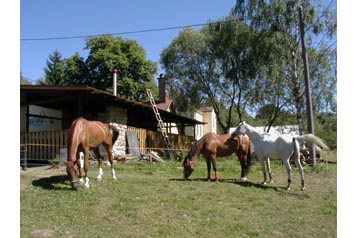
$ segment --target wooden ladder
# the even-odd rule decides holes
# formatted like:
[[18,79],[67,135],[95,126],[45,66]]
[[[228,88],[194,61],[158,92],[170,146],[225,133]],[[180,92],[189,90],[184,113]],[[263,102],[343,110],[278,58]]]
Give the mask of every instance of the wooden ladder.
[[153,97],[150,89],[146,89],[147,96],[149,97],[150,101],[151,104],[156,118],[158,122],[161,132],[164,138],[164,140],[166,144],[167,148],[171,148],[171,144],[163,122],[161,118],[160,114],[158,110],[158,108]]

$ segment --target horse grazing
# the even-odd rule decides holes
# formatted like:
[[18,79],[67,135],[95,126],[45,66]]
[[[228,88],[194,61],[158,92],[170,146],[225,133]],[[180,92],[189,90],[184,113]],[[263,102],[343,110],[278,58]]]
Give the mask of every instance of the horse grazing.
[[210,181],[211,173],[211,164],[213,165],[213,169],[215,173],[215,180],[219,182],[219,177],[217,169],[216,164],[217,157],[229,156],[235,152],[241,165],[241,180],[246,181],[246,177],[248,169],[251,164],[250,141],[248,137],[244,136],[233,136],[230,134],[226,134],[220,135],[213,133],[206,133],[200,140],[195,142],[191,149],[188,153],[183,162],[184,172],[184,179],[188,179],[192,172],[193,172],[196,158],[201,154],[205,157],[207,165],[207,180]]
[[289,161],[292,157],[300,173],[301,179],[301,189],[305,190],[304,174],[302,166],[299,158],[300,156],[300,144],[307,143],[315,145],[318,151],[326,150],[330,149],[328,147],[322,139],[312,134],[306,134],[299,136],[292,136],[288,134],[279,135],[275,135],[267,133],[262,133],[258,132],[255,128],[244,122],[241,122],[233,133],[234,135],[241,134],[247,134],[255,147],[255,153],[261,165],[264,177],[263,184],[266,184],[267,179],[265,165],[265,160],[268,170],[270,181],[268,182],[272,182],[272,175],[270,165],[270,159],[281,159],[283,162],[286,168],[288,176],[288,181],[287,190],[289,190],[291,186],[291,167]]
[[[102,165],[103,163],[103,158],[99,151],[99,146],[103,145],[107,152],[111,168],[112,178],[116,179],[113,161],[112,152],[113,145],[119,135],[119,130],[115,126],[97,121],[89,121],[81,117],[73,121],[70,131],[68,142],[67,173],[71,182],[73,189],[77,190],[79,182],[83,182],[83,181],[80,163],[80,152],[84,153],[85,188],[89,188],[88,168],[89,158],[89,149],[93,150],[98,160],[99,174],[98,172],[97,180],[101,180],[103,173]],[[79,174],[80,180],[77,179]]]

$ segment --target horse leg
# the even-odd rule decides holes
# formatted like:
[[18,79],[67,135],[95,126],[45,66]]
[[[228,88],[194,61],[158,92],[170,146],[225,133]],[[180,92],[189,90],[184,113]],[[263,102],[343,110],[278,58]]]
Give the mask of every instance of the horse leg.
[[300,155],[295,153],[292,155],[295,163],[298,168],[301,178],[301,190],[305,190],[304,174],[302,165],[301,164],[300,159]]
[[78,169],[79,177],[79,182],[83,184],[84,182],[82,172],[81,164],[80,155],[81,151],[79,150],[77,150],[76,157],[76,161]]
[[262,156],[257,155],[258,158],[260,163],[264,178],[264,182],[263,180],[262,184],[265,185],[267,184],[266,179],[267,181],[267,176],[266,171],[264,159]]
[[111,169],[112,179],[116,180],[116,176],[114,168],[114,164],[112,151],[111,146],[107,145],[105,145],[107,152],[110,164],[111,164]]
[[211,163],[209,158],[206,158],[207,168],[207,181],[210,182],[211,180]]
[[85,188],[89,188],[89,180],[88,176],[89,160],[89,148],[85,148],[84,151],[84,166],[85,178],[85,182],[84,184]]
[[291,157],[293,157],[294,161],[299,170],[301,178],[301,190],[305,190],[304,174],[302,164],[301,166],[300,155],[300,146],[297,140],[295,139],[293,139],[294,147],[294,151]]
[[215,180],[217,183],[220,179],[219,176],[217,169],[216,162],[216,156],[213,156],[212,159],[213,168],[215,175]]
[[96,157],[98,161],[98,170],[99,168],[98,174],[96,178],[97,181],[101,181],[102,180],[103,172],[103,158],[99,151],[99,147],[93,150]]
[[246,178],[248,167],[247,160],[247,156],[245,155],[240,154],[239,156],[238,154],[238,160],[240,161],[241,169],[241,181],[245,181],[248,179]]
[[291,174],[291,167],[289,162],[289,158],[291,157],[288,158],[283,160],[284,165],[285,165],[288,176],[288,184],[286,189],[289,190],[290,190],[292,181]]
[[270,165],[270,158],[267,157],[266,160],[267,169],[269,174],[269,180],[270,178],[269,183],[273,183],[272,177],[272,173]]

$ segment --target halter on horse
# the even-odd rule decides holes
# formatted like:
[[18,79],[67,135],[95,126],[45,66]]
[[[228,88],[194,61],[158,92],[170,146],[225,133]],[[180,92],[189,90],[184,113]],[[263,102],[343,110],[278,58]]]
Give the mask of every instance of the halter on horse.
[[210,181],[211,162],[215,173],[215,180],[219,182],[219,176],[217,170],[216,163],[217,157],[229,156],[235,152],[241,165],[241,179],[245,182],[248,169],[251,164],[250,145],[250,141],[248,137],[244,136],[234,136],[230,134],[219,135],[212,133],[206,133],[200,140],[196,142],[188,153],[183,162],[184,172],[184,179],[188,179],[194,169],[195,161],[200,154],[201,154],[205,157],[207,165],[207,180]]
[[288,134],[280,135],[274,135],[267,133],[261,133],[255,130],[255,128],[244,122],[241,122],[238,126],[234,132],[234,134],[247,134],[253,143],[255,147],[255,153],[261,165],[264,177],[263,184],[266,184],[267,179],[265,165],[265,160],[266,162],[270,180],[269,182],[272,182],[272,175],[270,165],[270,159],[281,159],[283,162],[286,168],[288,176],[288,181],[287,190],[289,190],[291,185],[291,167],[289,161],[292,157],[294,161],[299,170],[301,177],[301,189],[304,190],[305,188],[304,178],[304,174],[302,166],[299,158],[300,154],[300,145],[307,142],[316,145],[317,150],[328,150],[329,148],[322,139],[318,137],[311,134],[307,134],[299,136],[292,136]]
[[[77,190],[79,182],[83,182],[83,181],[80,163],[80,152],[84,152],[85,187],[89,188],[88,168],[89,150],[92,148],[98,160],[99,174],[98,172],[97,180],[101,180],[103,173],[102,165],[103,159],[99,151],[99,146],[103,145],[107,152],[111,168],[112,178],[116,179],[114,168],[112,152],[113,144],[117,140],[119,133],[118,128],[112,125],[103,123],[98,121],[89,121],[83,118],[79,118],[74,120],[71,127],[68,142],[67,173],[71,182],[73,189]],[[79,174],[80,180],[77,179]]]

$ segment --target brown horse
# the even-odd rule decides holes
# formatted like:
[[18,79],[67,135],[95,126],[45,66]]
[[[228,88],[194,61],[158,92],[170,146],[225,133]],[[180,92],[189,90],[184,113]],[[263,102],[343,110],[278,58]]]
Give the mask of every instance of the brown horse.
[[[117,139],[120,131],[115,126],[97,121],[89,121],[81,117],[73,121],[70,131],[68,142],[67,173],[71,182],[73,189],[77,190],[79,182],[83,182],[83,181],[80,163],[80,152],[84,153],[85,188],[89,188],[88,168],[89,150],[93,150],[98,160],[99,173],[96,180],[101,180],[103,173],[102,166],[103,158],[99,151],[99,146],[103,145],[106,149],[111,166],[112,178],[116,179],[114,168],[112,153],[113,144]],[[80,180],[77,179],[79,174]]]
[[213,133],[206,133],[200,140],[195,142],[193,146],[184,159],[183,163],[184,171],[184,179],[188,179],[194,169],[194,163],[197,157],[201,154],[205,157],[207,165],[207,180],[210,181],[211,164],[213,165],[213,169],[215,173],[215,180],[219,182],[219,177],[217,169],[216,164],[217,157],[231,156],[235,152],[241,165],[241,180],[245,181],[248,169],[251,164],[250,145],[250,141],[248,137],[242,135],[238,136],[227,134],[220,135]]

